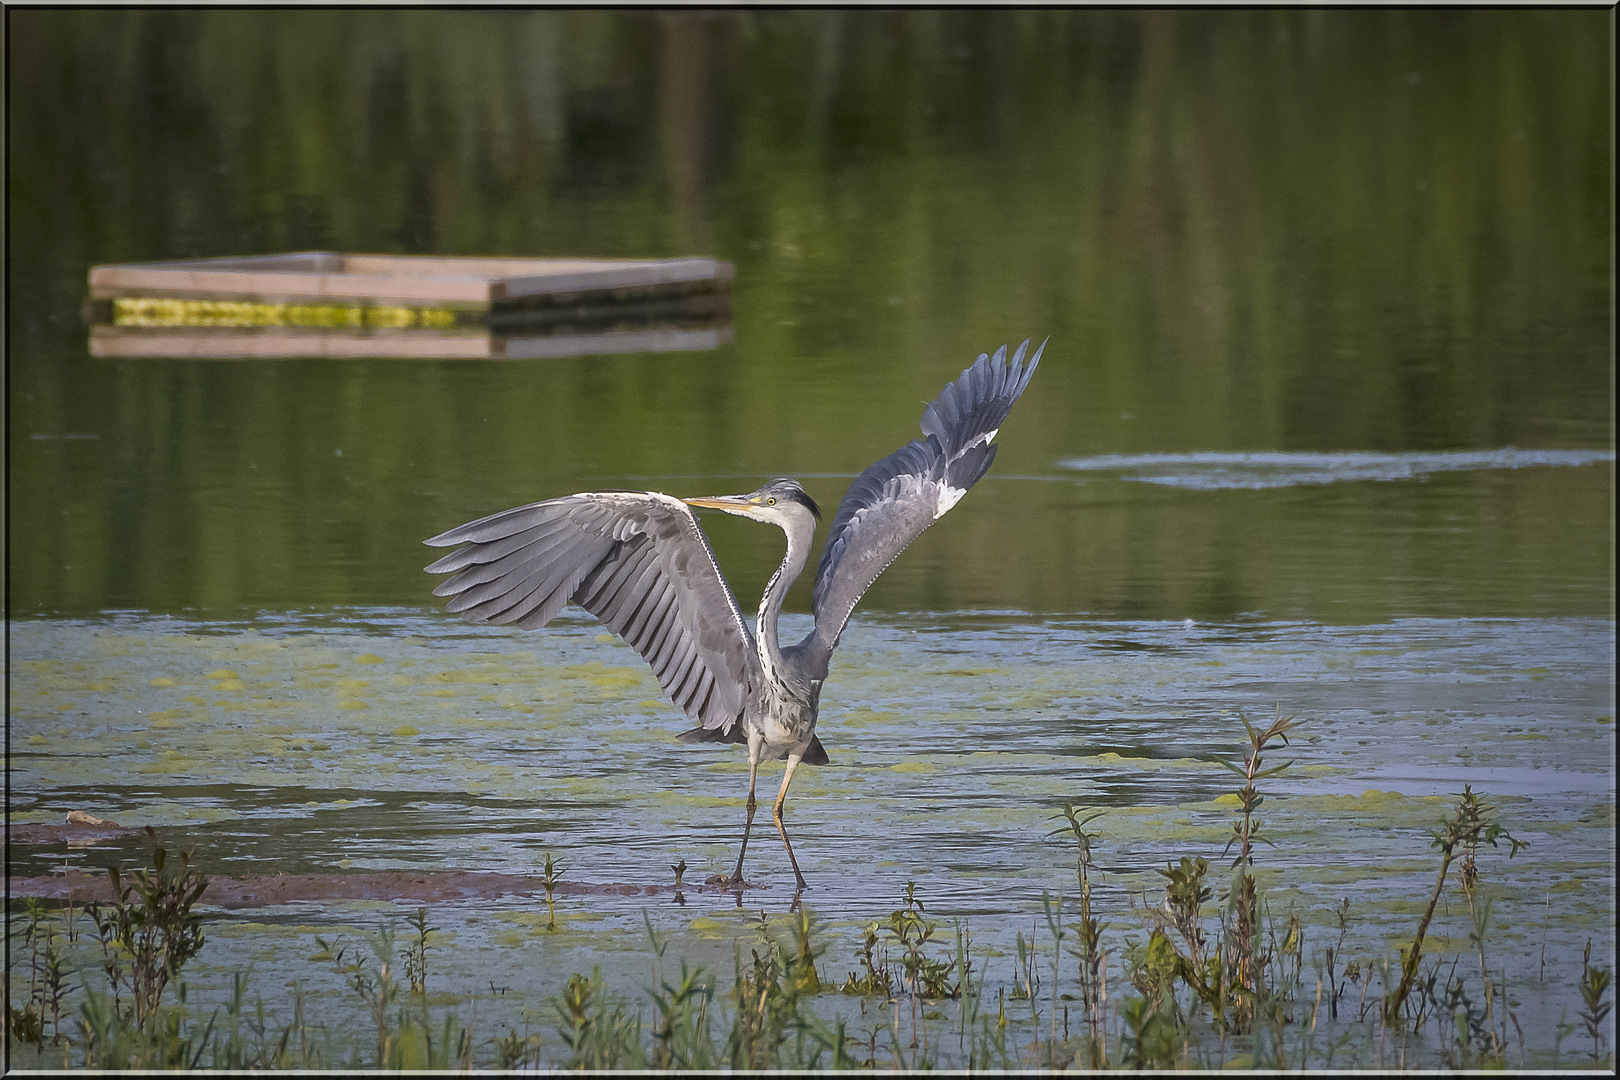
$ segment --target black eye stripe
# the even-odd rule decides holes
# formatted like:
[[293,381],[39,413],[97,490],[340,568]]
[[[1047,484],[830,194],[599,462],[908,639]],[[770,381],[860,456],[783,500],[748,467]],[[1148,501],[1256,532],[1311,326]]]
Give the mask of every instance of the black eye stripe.
[[820,509],[812,499],[800,488],[792,482],[778,480],[767,486],[780,493],[773,495],[767,494],[762,505],[773,506],[785,503],[796,503],[808,510],[817,519],[821,518]]

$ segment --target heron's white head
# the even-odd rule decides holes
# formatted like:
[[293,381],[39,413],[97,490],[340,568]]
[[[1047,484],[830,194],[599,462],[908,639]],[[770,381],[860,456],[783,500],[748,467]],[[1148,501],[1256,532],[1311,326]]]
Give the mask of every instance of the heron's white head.
[[791,525],[808,525],[813,532],[815,521],[821,518],[820,509],[795,479],[779,478],[766,483],[753,492],[741,495],[701,497],[682,499],[692,506],[719,509],[731,514],[773,524],[788,531]]

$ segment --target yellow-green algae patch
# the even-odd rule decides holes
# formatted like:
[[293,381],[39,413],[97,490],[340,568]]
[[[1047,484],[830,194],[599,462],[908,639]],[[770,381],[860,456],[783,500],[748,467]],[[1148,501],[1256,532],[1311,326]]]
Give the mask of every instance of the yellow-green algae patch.
[[719,922],[712,918],[705,916],[698,916],[687,924],[688,931],[702,938],[710,940],[723,940],[732,937],[739,928]]
[[1127,756],[1112,752],[1105,752],[1082,759],[1087,762],[1143,770],[1170,770],[1175,769],[1220,770],[1224,768],[1218,762],[1189,758],[1155,758],[1144,756]]

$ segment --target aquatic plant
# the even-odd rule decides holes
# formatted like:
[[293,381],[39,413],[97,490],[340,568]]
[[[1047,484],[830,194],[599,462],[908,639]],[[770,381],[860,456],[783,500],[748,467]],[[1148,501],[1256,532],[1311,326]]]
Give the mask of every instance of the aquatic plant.
[[1336,971],[1336,963],[1341,957],[1344,942],[1349,926],[1350,901],[1346,896],[1334,911],[1339,934],[1334,944],[1325,950],[1324,957],[1329,994],[1330,1016],[1337,1021],[1339,1000],[1344,993],[1345,981],[1357,981],[1351,977],[1351,967],[1356,968],[1356,975],[1359,976],[1359,966],[1353,963],[1345,968],[1342,979]]
[[414,934],[414,941],[407,949],[404,959],[405,975],[413,993],[425,994],[428,970],[427,959],[428,946],[427,939],[429,934],[435,932],[438,928],[427,925],[427,908],[423,907],[407,921]]
[[1275,740],[1288,744],[1287,732],[1294,718],[1282,716],[1279,704],[1272,724],[1258,732],[1243,713],[1238,714],[1250,741],[1242,767],[1229,762],[1221,763],[1244,779],[1244,786],[1237,792],[1241,813],[1225,850],[1228,854],[1235,843],[1240,847],[1229,892],[1228,923],[1223,938],[1224,973],[1230,1021],[1236,1031],[1247,1031],[1252,1024],[1265,989],[1263,968],[1270,959],[1262,950],[1260,931],[1260,904],[1256,881],[1248,871],[1254,864],[1254,845],[1257,841],[1272,845],[1254,814],[1264,800],[1255,787],[1255,781],[1283,773],[1291,762],[1263,768],[1263,754]]
[[640,1019],[629,1015],[627,1003],[604,985],[599,965],[589,977],[577,973],[570,976],[562,993],[554,1004],[560,1021],[558,1033],[572,1054],[565,1067],[590,1070],[645,1067],[646,1061],[640,1045]]
[[863,929],[863,943],[856,953],[856,960],[861,969],[861,973],[851,972],[846,981],[840,988],[841,993],[864,996],[873,995],[891,996],[893,989],[893,979],[888,967],[886,955],[880,944],[880,923],[871,921]]
[[1121,1037],[1120,1054],[1125,1067],[1137,1069],[1164,1069],[1173,1067],[1177,1062],[1183,1041],[1181,1025],[1161,1007],[1156,1007],[1146,996],[1127,1000],[1121,1011],[1124,1028]]
[[[1236,795],[1240,810],[1224,853],[1239,848],[1219,915],[1218,935],[1212,949],[1204,925],[1204,906],[1214,895],[1206,881],[1211,866],[1205,857],[1185,857],[1156,872],[1166,881],[1164,903],[1139,912],[1151,927],[1146,943],[1128,943],[1125,955],[1128,977],[1138,996],[1122,1003],[1122,1055],[1135,1067],[1164,1067],[1171,1063],[1169,1045],[1187,1047],[1192,1016],[1177,1000],[1176,984],[1186,985],[1192,996],[1188,1005],[1201,1004],[1210,1010],[1210,1020],[1218,1035],[1250,1033],[1262,1017],[1278,1031],[1287,1018],[1284,1006],[1299,983],[1303,956],[1303,923],[1291,916],[1279,946],[1273,933],[1263,934],[1264,897],[1252,872],[1256,843],[1272,844],[1255,812],[1264,802],[1256,782],[1282,773],[1290,763],[1264,766],[1264,755],[1275,742],[1285,743],[1294,718],[1283,716],[1279,707],[1272,722],[1260,731],[1240,712],[1248,743],[1242,764],[1220,762],[1244,780]],[[1280,961],[1291,957],[1293,969],[1285,972]]]
[[656,1069],[716,1069],[719,1064],[712,1037],[713,1004],[715,988],[701,967],[693,969],[682,958],[679,981],[674,983],[661,979],[649,995],[658,1014],[658,1023],[653,1032],[654,1045],[649,1064]]
[[[376,1027],[375,1069],[424,1069],[471,1066],[472,1040],[453,1012],[447,1012],[435,1042],[434,1027],[428,1013],[425,991],[419,998],[417,1012],[402,1008],[392,1017],[389,1012],[400,994],[400,987],[394,976],[394,933],[392,928],[384,925],[369,938],[370,958],[350,946],[335,946],[318,935],[314,938],[321,951],[314,959],[328,961],[366,1007]],[[421,909],[413,923],[422,933],[422,941],[433,928],[426,926],[426,910]],[[425,990],[425,952],[421,960]]]
[[547,928],[552,931],[556,930],[555,918],[554,893],[556,886],[564,871],[564,867],[559,863],[554,862],[552,853],[546,852],[542,881],[544,886],[548,913],[548,921]]
[[1604,1001],[1612,979],[1612,969],[1595,967],[1591,962],[1592,943],[1589,938],[1583,954],[1582,974],[1579,986],[1584,1007],[1579,1016],[1593,1043],[1591,1057],[1594,1064],[1603,1064],[1603,1048],[1607,1043],[1607,1037],[1603,1029],[1603,1025],[1612,1008],[1612,1003]]
[[63,960],[57,941],[59,935],[53,922],[46,914],[43,900],[30,897],[24,902],[27,918],[22,930],[22,948],[28,952],[29,976],[24,1006],[20,1009],[12,1009],[9,990],[10,972],[7,973],[6,1028],[14,1039],[43,1046],[45,1018],[49,1015],[52,1031],[51,1042],[56,1043],[61,1041],[60,1027],[61,1005],[67,991]]
[[116,866],[108,870],[113,898],[110,904],[90,904],[87,909],[96,927],[104,957],[103,967],[114,995],[114,1008],[121,1007],[121,989],[128,987],[135,1026],[140,1027],[155,1014],[167,985],[204,944],[201,916],[192,909],[207,887],[209,879],[190,865],[190,851],[181,851],[178,872],[167,866],[167,851],[160,846],[154,849],[152,869],[140,868],[126,880]]
[[1085,831],[1088,824],[1104,815],[1100,809],[1089,813],[1067,802],[1062,809],[1068,824],[1055,831],[1053,835],[1066,834],[1074,839],[1078,848],[1077,871],[1081,909],[1077,929],[1077,944],[1074,953],[1079,963],[1079,995],[1090,1040],[1089,1066],[1100,1069],[1106,1062],[1106,1043],[1100,1036],[1106,1025],[1103,990],[1105,958],[1101,948],[1101,924],[1092,911],[1091,873],[1095,868],[1091,847],[1098,834]]
[[521,1067],[537,1066],[539,1049],[537,1041],[531,1038],[526,1031],[521,1036],[515,1030],[509,1029],[507,1035],[496,1041],[496,1067],[502,1071],[516,1070]]
[[1501,839],[1510,843],[1509,858],[1529,844],[1511,836],[1494,816],[1495,808],[1486,804],[1467,784],[1452,815],[1442,820],[1438,829],[1433,832],[1433,846],[1442,852],[1441,865],[1425,911],[1411,945],[1401,949],[1401,978],[1395,990],[1385,998],[1384,1011],[1385,1022],[1395,1026],[1402,1022],[1402,1011],[1417,979],[1425,936],[1446,883],[1448,871],[1460,852],[1467,890],[1471,891],[1477,878],[1476,853],[1481,842],[1496,847]]

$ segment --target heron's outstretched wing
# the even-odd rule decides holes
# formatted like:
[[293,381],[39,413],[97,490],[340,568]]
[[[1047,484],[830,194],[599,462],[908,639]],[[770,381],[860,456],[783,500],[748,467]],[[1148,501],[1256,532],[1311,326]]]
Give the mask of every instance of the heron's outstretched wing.
[[983,353],[924,410],[920,424],[925,438],[913,441],[865,470],[849,487],[832,522],[815,579],[813,597],[815,628],[805,643],[814,666],[824,677],[826,664],[856,603],[880,574],[913,539],[951,508],[988,469],[997,451],[992,440],[1038,364],[1044,341],[1025,368],[1026,340],[1007,362],[1005,345],[991,357]]
[[586,609],[635,648],[650,665],[667,695],[706,728],[729,730],[741,714],[759,661],[737,604],[690,509],[677,499],[651,492],[606,492],[578,494],[506,510],[425,540],[431,546],[467,545],[425,567],[428,572],[452,574],[434,589],[435,595],[453,597],[446,607],[468,621],[538,628],[553,619],[570,599]]

